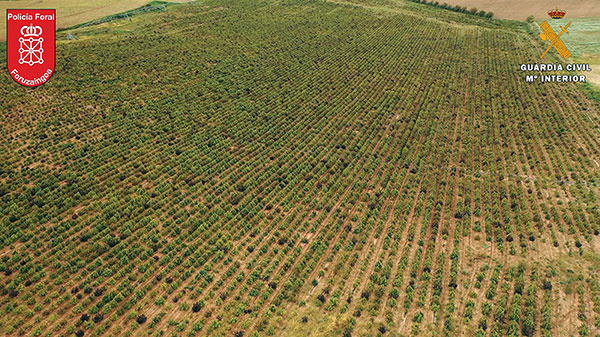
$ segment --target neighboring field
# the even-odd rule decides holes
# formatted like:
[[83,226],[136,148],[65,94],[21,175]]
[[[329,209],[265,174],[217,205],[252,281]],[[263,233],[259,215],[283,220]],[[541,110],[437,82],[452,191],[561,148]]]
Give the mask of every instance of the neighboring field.
[[569,62],[587,63],[591,65],[592,72],[584,74],[589,78],[590,82],[594,83],[600,87],[600,17],[594,18],[566,19],[556,20],[547,20],[556,32],[560,32],[560,26],[566,26],[570,20],[572,22],[569,30],[569,34],[562,34],[561,39],[572,53],[573,55]]
[[548,18],[547,11],[558,7],[566,11],[569,18],[576,18],[600,16],[600,2],[596,0],[562,0],[558,1],[536,0],[443,0],[438,3],[448,3],[448,4],[465,6],[469,8],[475,7],[481,10],[492,11],[498,17],[524,21],[529,15],[534,15],[537,20]]
[[596,18],[574,19],[547,20],[552,27],[556,32],[560,32],[561,30],[560,26],[566,26],[570,20],[572,22],[569,28],[569,34],[562,34],[561,39],[570,50],[574,57],[585,57],[591,55],[600,55],[600,17]]
[[66,32],[58,33],[56,73],[48,83],[33,90],[15,85],[6,73],[0,77],[0,329],[7,336],[386,336],[595,336],[600,333],[600,137],[598,104],[587,99],[575,84],[525,84],[517,65],[538,60],[542,43],[517,23],[479,18],[412,3],[400,5],[384,0],[353,0],[354,4],[313,0],[210,0],[74,31],[75,40],[66,40]]
[[78,24],[136,8],[146,4],[151,0],[93,0],[89,1],[75,0],[0,0],[0,41],[6,40],[6,8],[55,8],[57,12],[57,28],[65,28]]

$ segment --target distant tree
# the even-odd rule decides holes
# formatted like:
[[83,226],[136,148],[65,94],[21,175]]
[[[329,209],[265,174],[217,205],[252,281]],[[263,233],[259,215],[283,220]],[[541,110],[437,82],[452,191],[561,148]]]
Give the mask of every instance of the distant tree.
[[531,16],[527,17],[526,21],[529,23],[533,23],[535,19],[533,15],[529,15]]

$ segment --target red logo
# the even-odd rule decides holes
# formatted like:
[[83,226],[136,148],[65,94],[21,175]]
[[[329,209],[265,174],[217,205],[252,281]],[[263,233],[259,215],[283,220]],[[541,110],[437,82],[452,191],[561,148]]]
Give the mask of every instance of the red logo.
[[19,84],[30,87],[34,87],[42,84],[48,81],[54,71],[55,63],[55,19],[56,17],[54,9],[7,9],[7,62],[8,70],[12,78]]

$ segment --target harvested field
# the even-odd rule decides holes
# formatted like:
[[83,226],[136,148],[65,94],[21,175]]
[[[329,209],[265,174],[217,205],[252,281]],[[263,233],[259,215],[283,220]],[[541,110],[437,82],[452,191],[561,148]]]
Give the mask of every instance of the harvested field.
[[518,20],[525,20],[528,16],[533,15],[538,20],[548,18],[547,11],[557,6],[561,9],[566,11],[568,18],[579,18],[600,16],[600,1],[594,0],[565,0],[550,2],[543,0],[443,0],[439,3],[447,3],[453,5],[458,5],[465,6],[469,8],[475,7],[481,10],[492,11],[496,17]]

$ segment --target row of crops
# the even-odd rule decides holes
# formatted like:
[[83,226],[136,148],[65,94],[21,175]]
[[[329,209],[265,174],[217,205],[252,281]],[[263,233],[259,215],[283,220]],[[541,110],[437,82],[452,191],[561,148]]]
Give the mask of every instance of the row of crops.
[[137,16],[117,27],[100,25],[77,30],[78,39],[57,44],[57,71],[51,82],[35,90],[16,87],[2,77],[0,172],[0,330],[9,335],[44,336],[297,336],[323,331],[345,336],[406,335],[547,336],[560,334],[590,336],[600,333],[598,254],[600,219],[598,207],[599,147],[597,107],[573,85],[526,85],[519,76],[518,64],[535,62],[539,49],[519,26],[426,7],[420,17],[415,3],[381,10],[375,2],[338,3],[317,1],[211,1],[167,8],[166,12]]

